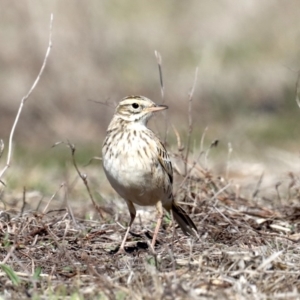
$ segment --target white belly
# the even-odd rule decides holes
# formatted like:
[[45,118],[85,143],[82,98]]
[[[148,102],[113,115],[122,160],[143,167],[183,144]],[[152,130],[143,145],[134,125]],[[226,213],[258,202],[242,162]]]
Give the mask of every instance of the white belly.
[[108,151],[103,157],[103,166],[107,177],[111,185],[117,191],[119,195],[125,199],[142,206],[154,205],[159,201],[165,202],[168,198],[168,195],[166,187],[166,177],[163,169],[155,158],[155,154],[148,152],[146,159],[137,151],[143,151],[143,147],[148,145],[143,145],[143,142],[138,143],[133,143],[134,145],[129,148],[128,145],[119,144],[120,149],[123,149],[122,152],[116,153],[109,158]]

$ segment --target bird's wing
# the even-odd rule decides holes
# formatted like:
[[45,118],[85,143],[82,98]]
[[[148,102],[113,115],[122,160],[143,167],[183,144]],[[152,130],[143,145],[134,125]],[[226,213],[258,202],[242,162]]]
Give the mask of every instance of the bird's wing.
[[159,162],[162,167],[167,173],[171,184],[173,183],[173,170],[171,161],[168,153],[163,144],[157,138],[157,146],[158,158]]

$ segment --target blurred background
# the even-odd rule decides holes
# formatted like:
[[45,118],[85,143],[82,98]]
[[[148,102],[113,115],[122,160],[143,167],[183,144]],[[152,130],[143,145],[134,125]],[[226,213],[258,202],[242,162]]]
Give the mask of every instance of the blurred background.
[[[158,103],[163,102],[170,106],[167,115],[168,130],[167,139],[169,149],[176,149],[176,137],[171,125],[176,127],[184,144],[188,130],[188,93],[192,87],[196,66],[199,70],[194,93],[192,115],[193,119],[192,150],[196,155],[199,150],[201,138],[205,131],[204,150],[208,148],[213,140],[219,139],[219,146],[209,153],[216,172],[222,173],[228,165],[228,143],[232,149],[230,160],[233,170],[235,162],[239,171],[259,175],[268,166],[273,173],[275,167],[284,170],[299,167],[299,109],[295,101],[295,89],[300,63],[300,0],[280,1],[245,0],[233,2],[229,0],[211,1],[198,0],[184,1],[117,1],[113,0],[65,1],[54,0],[50,1],[8,1],[0,0],[0,137],[7,145],[10,131],[22,97],[26,94],[40,70],[48,44],[50,12],[54,14],[53,31],[53,47],[44,73],[39,83],[26,103],[16,130],[14,141],[14,156],[7,180],[12,187],[21,180],[24,185],[38,185],[44,175],[33,175],[35,169],[40,167],[59,168],[71,159],[69,151],[62,147],[50,148],[56,142],[69,140],[76,145],[79,162],[84,163],[94,156],[100,156],[105,131],[114,111],[113,106],[123,97],[131,94],[144,95]],[[155,49],[161,53],[165,93],[165,98],[161,97],[157,62],[154,53]],[[163,137],[165,130],[164,115],[159,115],[149,126]],[[105,106],[92,101],[109,102]],[[5,152],[0,163],[5,166]],[[21,171],[15,180],[18,167]]]

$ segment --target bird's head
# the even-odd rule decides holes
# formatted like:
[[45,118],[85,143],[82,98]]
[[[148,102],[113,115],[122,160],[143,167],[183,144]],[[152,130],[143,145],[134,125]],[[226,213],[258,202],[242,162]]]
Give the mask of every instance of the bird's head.
[[128,122],[136,122],[141,123],[146,125],[148,121],[154,113],[169,108],[165,105],[158,105],[149,99],[143,96],[129,96],[122,99],[119,103],[117,107],[114,115]]

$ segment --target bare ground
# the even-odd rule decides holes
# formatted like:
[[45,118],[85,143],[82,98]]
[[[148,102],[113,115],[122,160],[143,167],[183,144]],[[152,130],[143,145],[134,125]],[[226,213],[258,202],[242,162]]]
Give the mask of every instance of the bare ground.
[[[254,192],[245,197],[235,185],[196,166],[195,170],[184,180],[176,194],[176,199],[183,204],[199,229],[200,240],[193,240],[183,236],[179,229],[175,230],[169,216],[165,217],[155,249],[156,253],[152,253],[148,246],[152,236],[155,217],[154,209],[140,214],[133,225],[133,232],[129,237],[125,254],[114,255],[126,230],[119,224],[126,224],[129,218],[126,208],[122,209],[120,214],[114,201],[108,201],[99,206],[101,217],[91,203],[73,208],[66,204],[59,207],[53,202],[47,207],[48,199],[42,200],[39,209],[21,209],[22,197],[18,199],[2,194],[3,208],[0,217],[0,228],[1,242],[0,255],[2,269],[0,273],[1,297],[17,299],[35,296],[38,299],[95,299],[271,299],[299,299],[300,277],[300,230],[299,179],[292,172],[281,185],[286,192],[279,194],[276,184],[269,189],[261,190],[259,181]],[[93,215],[92,220],[86,217]],[[13,203],[18,204],[13,209]]]

